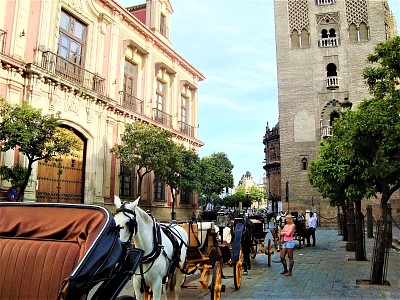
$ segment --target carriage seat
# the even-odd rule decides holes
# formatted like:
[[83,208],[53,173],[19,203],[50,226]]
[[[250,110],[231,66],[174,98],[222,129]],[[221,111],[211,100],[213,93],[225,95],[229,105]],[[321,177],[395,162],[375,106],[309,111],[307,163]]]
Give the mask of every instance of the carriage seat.
[[75,206],[59,208],[57,205],[47,204],[42,205],[22,203],[0,203],[0,269],[0,299],[25,299],[58,299],[60,289],[65,293],[69,277],[78,266],[104,225],[104,214],[98,210],[79,209]]

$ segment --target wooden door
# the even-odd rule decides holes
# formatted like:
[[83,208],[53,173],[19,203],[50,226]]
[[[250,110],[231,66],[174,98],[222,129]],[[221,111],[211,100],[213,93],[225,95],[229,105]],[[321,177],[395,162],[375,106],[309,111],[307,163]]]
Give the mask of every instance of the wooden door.
[[81,143],[81,150],[76,152],[72,155],[62,155],[55,157],[50,161],[46,162],[43,160],[38,162],[37,187],[36,196],[38,202],[84,203],[84,189],[85,143],[82,138],[75,134],[78,139]]

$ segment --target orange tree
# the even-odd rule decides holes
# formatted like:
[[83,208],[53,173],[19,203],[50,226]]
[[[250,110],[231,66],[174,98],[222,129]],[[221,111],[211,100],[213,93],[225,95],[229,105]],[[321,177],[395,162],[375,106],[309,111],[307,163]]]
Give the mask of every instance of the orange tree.
[[137,168],[136,171],[138,178],[138,196],[141,196],[141,189],[144,176],[150,173],[154,170],[161,170],[165,168],[171,154],[171,150],[174,146],[174,142],[172,140],[172,135],[169,131],[161,129],[150,124],[146,124],[138,121],[125,124],[125,131],[122,137],[122,144],[115,144],[111,150],[126,166],[132,169]]
[[23,199],[23,195],[29,180],[35,162],[41,160],[49,161],[56,156],[66,154],[71,154],[80,147],[77,139],[73,136],[69,130],[62,130],[58,114],[42,115],[42,110],[31,107],[25,100],[21,105],[13,105],[0,98],[0,115],[1,119],[0,126],[0,133],[1,151],[7,151],[15,148],[27,158],[27,165],[23,167],[19,165],[10,167],[4,165],[0,169],[0,175],[3,179],[10,180],[17,185],[19,191],[16,201]]

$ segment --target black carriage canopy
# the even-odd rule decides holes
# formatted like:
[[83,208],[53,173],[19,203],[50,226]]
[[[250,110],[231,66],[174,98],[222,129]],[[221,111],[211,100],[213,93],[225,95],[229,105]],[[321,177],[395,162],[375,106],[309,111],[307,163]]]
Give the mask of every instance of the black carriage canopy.
[[1,250],[0,263],[2,270],[0,274],[0,299],[76,299],[85,294],[99,282],[109,278],[122,253],[122,249],[112,214],[106,209],[98,206],[39,203],[0,203],[0,246]]

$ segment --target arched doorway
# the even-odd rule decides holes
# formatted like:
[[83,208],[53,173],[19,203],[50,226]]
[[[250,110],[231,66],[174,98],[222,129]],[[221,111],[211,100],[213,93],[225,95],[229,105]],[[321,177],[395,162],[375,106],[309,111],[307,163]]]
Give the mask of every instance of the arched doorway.
[[38,162],[37,185],[36,197],[38,202],[84,203],[84,185],[86,141],[79,133],[68,127],[63,127],[64,130],[71,130],[76,137],[81,143],[81,149],[72,155],[62,155],[55,157],[50,161],[46,162],[43,160]]

